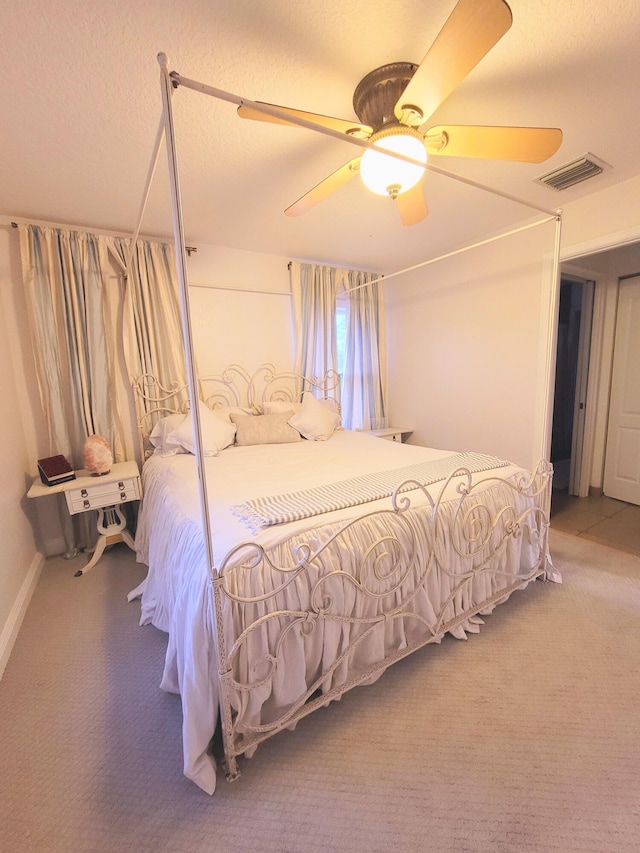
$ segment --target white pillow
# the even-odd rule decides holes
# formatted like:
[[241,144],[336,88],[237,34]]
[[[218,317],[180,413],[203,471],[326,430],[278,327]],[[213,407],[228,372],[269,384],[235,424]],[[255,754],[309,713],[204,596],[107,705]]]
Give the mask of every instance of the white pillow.
[[[212,411],[200,400],[199,408],[203,449],[205,456],[216,456],[220,451],[233,443],[236,429],[234,424]],[[167,436],[165,444],[168,448],[176,447],[181,448],[190,453],[195,453],[195,443],[193,433],[191,413],[183,417],[183,422]]]
[[304,392],[301,409],[289,419],[288,423],[300,432],[302,436],[310,440],[326,440],[330,438],[340,422],[339,412],[333,411],[316,398],[309,392]]
[[179,426],[183,421],[186,416],[182,413],[176,413],[164,417],[158,420],[149,436],[150,443],[155,448],[154,452],[165,456],[174,455],[177,453],[185,452],[183,448],[176,446],[167,446],[166,442],[169,434]]

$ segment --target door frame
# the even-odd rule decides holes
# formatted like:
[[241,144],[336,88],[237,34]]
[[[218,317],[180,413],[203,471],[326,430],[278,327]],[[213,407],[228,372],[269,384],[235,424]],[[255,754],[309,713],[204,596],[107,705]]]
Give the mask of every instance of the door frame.
[[[589,476],[585,479],[585,474],[590,474],[591,466],[583,464],[584,450],[584,440],[586,420],[586,407],[589,389],[588,385],[590,353],[592,342],[592,326],[595,284],[594,280],[587,279],[583,281],[581,321],[580,326],[578,362],[576,380],[576,396],[574,410],[572,443],[569,494],[580,496],[587,496],[589,487]],[[581,489],[587,490],[581,495]]]
[[[625,230],[562,248],[559,253],[560,267],[568,272],[575,269],[580,276],[586,273],[587,277],[595,281],[594,306],[592,324],[592,341],[589,368],[589,378],[585,418],[585,431],[579,488],[583,489],[586,478],[588,495],[593,464],[595,447],[597,406],[601,384],[606,378],[602,376],[603,346],[605,332],[606,276],[588,269],[588,256],[640,243],[640,225]],[[546,387],[544,435],[541,444],[548,455],[551,444],[555,375],[555,360],[557,348],[558,322],[558,300],[551,298],[549,304],[549,321],[551,325],[549,343],[553,359],[552,370],[547,374]],[[546,265],[550,265],[552,256],[550,252],[545,258]]]
[[[598,390],[600,377],[600,365],[603,345],[604,315],[605,302],[601,298],[596,304],[596,293],[603,290],[602,283],[598,286],[601,275],[594,271],[568,263],[561,263],[561,280],[582,283],[582,309],[580,327],[580,339],[576,381],[569,486],[569,494],[585,498],[589,493],[594,449]],[[558,335],[558,320],[556,320],[555,334]]]

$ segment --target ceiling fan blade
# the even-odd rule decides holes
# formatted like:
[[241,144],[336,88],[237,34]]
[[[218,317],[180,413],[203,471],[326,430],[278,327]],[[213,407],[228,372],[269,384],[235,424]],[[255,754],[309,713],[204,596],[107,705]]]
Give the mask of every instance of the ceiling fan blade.
[[437,37],[397,102],[394,110],[396,117],[400,122],[413,126],[422,125],[508,30],[512,22],[511,10],[504,0],[459,0]]
[[[283,112],[306,120],[323,127],[361,138],[368,138],[373,132],[371,127],[360,124],[356,121],[350,121],[285,107],[265,103],[265,106],[274,107]],[[296,127],[295,123],[268,114],[247,106],[242,105],[237,108],[238,115],[242,118],[287,125]]]
[[[459,126],[438,126],[429,129],[425,137],[425,144],[429,153],[441,155],[508,160],[537,163],[544,161],[554,154],[562,144],[563,133],[559,128],[519,127]],[[429,145],[433,139],[433,148]]]
[[285,214],[289,216],[297,216],[303,214],[318,203],[323,200],[357,174],[359,170],[360,157],[357,157],[345,164],[318,184],[285,210]]
[[412,188],[405,192],[398,195],[396,199],[396,203],[404,226],[409,226],[416,224],[424,219],[428,216],[428,210],[421,181]]

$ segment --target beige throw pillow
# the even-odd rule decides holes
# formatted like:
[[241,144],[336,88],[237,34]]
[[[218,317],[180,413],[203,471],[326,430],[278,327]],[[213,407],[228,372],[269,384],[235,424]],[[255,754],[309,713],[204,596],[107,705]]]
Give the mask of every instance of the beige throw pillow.
[[243,446],[265,444],[288,443],[302,440],[300,433],[287,423],[293,412],[289,410],[285,412],[265,415],[250,415],[231,414],[230,418],[236,426],[236,445]]

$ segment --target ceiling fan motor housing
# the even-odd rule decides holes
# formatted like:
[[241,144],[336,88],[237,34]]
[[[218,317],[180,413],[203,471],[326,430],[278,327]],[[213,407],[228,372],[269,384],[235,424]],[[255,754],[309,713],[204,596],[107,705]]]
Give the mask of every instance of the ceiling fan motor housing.
[[375,132],[381,129],[387,124],[391,122],[397,123],[394,107],[417,69],[417,65],[406,62],[398,62],[381,66],[368,73],[360,82],[355,90],[353,98],[353,107],[356,114],[361,123],[372,127]]

